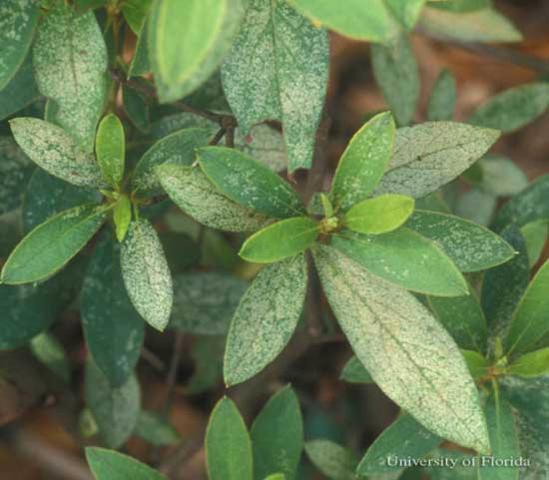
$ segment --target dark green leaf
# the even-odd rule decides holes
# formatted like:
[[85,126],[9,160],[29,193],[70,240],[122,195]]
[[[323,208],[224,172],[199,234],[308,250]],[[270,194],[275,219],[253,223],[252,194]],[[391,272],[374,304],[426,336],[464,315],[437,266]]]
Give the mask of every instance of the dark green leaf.
[[491,222],[497,206],[497,197],[492,194],[478,188],[473,188],[466,192],[458,198],[454,206],[454,210],[457,215],[480,225],[488,226]]
[[118,187],[122,180],[124,175],[125,155],[125,142],[124,129],[121,122],[115,114],[107,114],[101,121],[97,130],[95,148],[97,161],[104,179],[113,187]]
[[248,134],[252,126],[265,120],[281,120],[284,125],[284,135],[288,148],[290,173],[298,168],[310,168],[314,151],[315,135],[321,117],[328,80],[329,48],[327,35],[324,29],[316,28],[283,1],[251,0],[242,27],[222,68],[223,87],[228,101],[244,134]]
[[144,25],[152,0],[125,0],[122,5],[122,12],[126,21],[135,34],[139,34]]
[[149,61],[148,44],[148,28],[146,22],[139,33],[134,54],[128,72],[128,77],[136,77],[147,74],[151,69]]
[[250,432],[252,442],[254,458],[254,479],[262,480],[270,474],[280,472],[284,474],[284,478],[291,479],[295,478],[303,447],[303,423],[298,398],[290,386],[286,386],[270,398],[259,414],[255,419]]
[[144,339],[144,322],[132,305],[126,292],[120,269],[120,254],[118,245],[108,235],[97,248],[88,268],[82,291],[81,305],[82,323],[87,346],[97,366],[113,386],[120,386],[125,383],[132,373],[140,355]]
[[150,110],[146,99],[141,92],[126,85],[123,85],[122,90],[124,108],[130,120],[141,132],[145,133],[149,131],[150,127]]
[[429,100],[427,118],[431,121],[448,121],[452,119],[455,110],[457,95],[455,78],[449,70],[445,69],[439,74]]
[[296,327],[302,311],[307,282],[307,269],[304,255],[299,256],[269,265],[261,270],[242,298],[232,320],[227,338],[224,365],[224,377],[226,385],[234,385],[249,379],[263,369],[279,354],[289,341]]
[[70,209],[56,215],[34,229],[21,241],[3,266],[1,277],[2,282],[8,284],[18,284],[35,282],[48,278],[59,270],[75,256],[98,230],[106,219],[107,211],[104,206],[88,205]]
[[4,88],[0,90],[0,121],[24,108],[40,96],[34,78],[32,70],[32,63],[30,55],[19,69],[16,74]]
[[233,149],[222,147],[207,147],[198,150],[198,161],[205,174],[222,193],[234,201],[266,215],[276,218],[284,218],[297,216],[306,212],[300,198],[290,185],[269,169],[246,155]]
[[312,463],[325,475],[332,480],[355,480],[354,471],[358,462],[356,457],[353,452],[329,440],[321,439],[315,439],[305,443],[305,450]]
[[498,196],[508,196],[515,195],[519,193],[528,186],[528,179],[525,173],[510,159],[500,156],[490,155],[483,158],[476,164],[480,167],[482,174],[481,187],[488,192]]
[[0,137],[0,215],[13,210],[21,206],[22,199],[22,195],[34,169],[33,164],[12,139],[8,137]]
[[141,410],[135,430],[135,435],[139,436],[152,445],[158,447],[172,445],[182,439],[176,429],[169,423],[169,421],[159,414],[146,410]]
[[380,235],[367,235],[346,231],[333,236],[332,245],[349,257],[360,264],[373,274],[407,289],[421,293],[444,296],[458,296],[467,294],[468,290],[466,282],[456,266],[434,242],[406,228],[401,228],[392,232]]
[[210,480],[253,480],[253,466],[252,445],[244,422],[233,401],[224,396],[212,411],[208,425],[205,443],[207,469]]
[[339,378],[351,383],[373,383],[373,378],[355,355],[348,360],[343,369]]
[[115,451],[96,447],[87,447],[85,450],[88,463],[93,474],[96,480],[166,480],[166,477],[155,470],[133,458]]

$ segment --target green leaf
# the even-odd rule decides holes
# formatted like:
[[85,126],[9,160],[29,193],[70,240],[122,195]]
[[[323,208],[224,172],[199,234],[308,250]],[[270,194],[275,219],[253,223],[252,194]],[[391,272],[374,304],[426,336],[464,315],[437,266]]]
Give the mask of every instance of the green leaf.
[[394,115],[396,121],[399,126],[407,126],[413,121],[417,107],[420,91],[420,80],[417,62],[412,47],[406,34],[400,34],[395,42],[385,45],[372,45],[372,63],[374,75],[388,105]]
[[514,223],[521,227],[533,221],[542,219],[549,220],[549,204],[546,200],[549,196],[549,175],[545,175],[538,178],[519,194],[513,198],[501,208],[495,221],[493,227],[497,231],[503,229],[507,224]]
[[333,248],[320,246],[315,253],[315,260],[326,295],[340,325],[357,356],[386,395],[431,431],[458,444],[484,452],[489,452],[489,442],[476,388],[461,354],[451,337],[421,303],[410,293],[373,276]]
[[91,411],[99,429],[100,437],[109,448],[120,448],[134,431],[140,410],[140,389],[135,375],[131,375],[124,384],[118,387],[113,387],[105,376],[101,372],[91,359],[88,359],[86,366],[85,383],[85,401]]
[[240,383],[254,376],[272,361],[279,354],[289,341],[296,327],[303,308],[307,282],[307,269],[304,255],[299,256],[269,265],[260,271],[242,298],[233,317],[228,334],[224,362],[224,382],[229,386]]
[[227,231],[254,231],[260,229],[268,223],[268,218],[246,207],[232,201],[219,192],[199,168],[193,167],[192,168],[168,164],[156,168],[155,172],[163,188],[177,206],[200,223],[206,226]]
[[347,362],[344,367],[340,375],[340,379],[344,380],[350,383],[373,383],[373,379],[369,373],[357,357],[353,355]]
[[482,174],[481,186],[484,190],[497,196],[510,196],[518,194],[528,186],[528,179],[525,173],[510,159],[500,156],[490,155],[481,159],[477,164],[481,168]]
[[395,230],[404,224],[413,212],[415,202],[413,198],[401,195],[382,195],[372,199],[364,200],[356,204],[346,213],[344,222],[347,227],[352,230],[360,233],[371,234],[380,234],[389,232]]
[[101,173],[93,155],[84,152],[77,144],[70,135],[61,128],[55,125],[36,118],[17,118],[10,121],[11,130],[17,143],[29,158],[49,173],[68,182],[78,186],[98,187],[103,185]]
[[429,297],[429,305],[435,316],[453,338],[460,348],[474,350],[478,352],[484,352],[486,348],[487,334],[487,326],[485,317],[476,294],[470,286],[469,288],[469,295],[465,295],[460,297],[447,298],[443,297]]
[[148,133],[150,129],[150,109],[146,97],[141,92],[124,84],[122,87],[122,91],[124,110],[133,124],[143,133]]
[[265,120],[280,120],[284,126],[284,134],[290,160],[288,171],[292,172],[298,168],[310,168],[314,151],[315,135],[322,114],[328,79],[329,51],[328,37],[324,30],[314,27],[282,0],[251,0],[242,27],[222,68],[222,78],[224,90],[231,109],[234,113],[244,134],[248,134],[252,126]]
[[122,12],[127,23],[135,34],[139,34],[144,25],[146,17],[149,11],[152,1],[153,0],[125,0],[122,6]]
[[487,375],[489,373],[490,363],[484,356],[476,351],[467,350],[461,349],[461,352],[464,358],[473,379],[477,380],[482,377]]
[[135,435],[139,436],[155,447],[167,446],[176,443],[182,439],[178,432],[169,422],[169,421],[159,414],[146,410],[141,410],[135,430]]
[[419,459],[428,453],[440,444],[442,439],[425,428],[410,415],[404,413],[379,435],[374,442],[369,448],[357,467],[357,475],[370,475],[386,473],[395,471],[395,467],[389,464],[389,459],[400,458],[398,459],[408,458]]
[[0,309],[3,313],[2,318],[2,327],[0,331],[0,350],[12,349],[24,345],[34,337],[48,328],[54,322],[57,312],[52,301],[52,290],[49,285],[34,286],[30,285],[12,286],[0,285]]
[[327,439],[316,439],[305,442],[305,450],[312,463],[325,475],[330,479],[335,480],[355,480],[354,471],[358,462],[353,452]]
[[359,0],[348,0],[343,8],[329,0],[290,0],[291,4],[308,17],[316,24],[323,24],[332,30],[344,35],[355,39],[376,42],[386,42],[394,38],[398,31],[398,25],[394,20],[383,0],[371,0],[367,5]]
[[549,225],[548,221],[542,220],[531,222],[525,225],[521,229],[521,233],[524,238],[528,255],[530,267],[533,267],[540,259],[546,242],[549,235]]
[[457,13],[436,8],[424,8],[419,26],[430,35],[444,39],[451,39],[468,42],[518,42],[522,40],[522,35],[508,19],[491,8],[487,8],[470,12],[461,12]]
[[273,263],[298,254],[311,247],[315,242],[320,233],[320,226],[318,222],[308,217],[295,217],[279,221],[260,230],[248,238],[243,244],[239,253],[240,257],[249,262],[264,263]]
[[79,15],[72,8],[61,3],[57,3],[55,8],[48,11],[39,26],[33,49],[33,64],[36,83],[41,93],[55,103],[55,113],[51,121],[67,130],[86,153],[91,153],[93,149],[96,127],[104,106],[107,90],[107,53],[102,33],[92,12]]
[[457,216],[462,217],[475,223],[486,226],[490,224],[497,207],[497,197],[492,194],[478,188],[474,187],[460,196],[455,203],[454,209]]
[[196,336],[192,345],[190,354],[194,364],[194,372],[187,385],[186,392],[191,395],[207,392],[218,387],[222,380],[223,360],[223,356],[225,337],[219,336]]
[[125,142],[124,129],[122,124],[116,115],[111,113],[105,116],[101,121],[97,131],[95,147],[97,161],[104,179],[114,187],[119,187],[124,175],[125,153]]
[[178,275],[174,277],[174,304],[169,327],[199,335],[222,335],[226,334],[232,317],[247,287],[247,282],[227,273],[217,272],[192,272]]
[[528,257],[524,240],[517,226],[511,225],[501,232],[501,236],[519,253],[513,259],[485,273],[481,293],[481,303],[492,335],[499,335],[505,332],[508,327],[514,312],[528,285],[530,274]]
[[386,112],[378,115],[371,119],[354,135],[340,159],[332,184],[331,194],[336,208],[347,210],[355,204],[367,198],[373,191],[382,177],[391,157],[395,135],[395,127],[393,119],[390,113]]
[[0,121],[6,118],[22,109],[34,101],[39,98],[40,94],[37,89],[32,70],[32,63],[30,55],[14,76],[4,88],[0,90]]
[[244,135],[242,129],[237,128],[235,132],[235,147],[277,173],[288,169],[288,154],[282,133],[267,124],[259,124],[253,126],[248,135]]
[[333,246],[350,258],[359,263],[371,273],[404,288],[421,293],[443,296],[458,296],[467,294],[468,290],[465,280],[455,265],[434,242],[406,228],[401,228],[392,232],[380,235],[367,235],[344,231],[333,236],[332,241]]
[[505,349],[508,354],[529,351],[549,330],[549,261],[546,261],[532,280],[519,303],[511,321],[510,328],[507,336],[504,341],[504,345]]
[[508,89],[502,93],[491,98],[483,105],[477,109],[469,119],[469,123],[476,125],[498,129],[504,133],[509,133],[518,130],[534,120],[546,111],[549,107],[549,83],[539,82]]
[[40,6],[38,0],[5,0],[0,11],[0,43],[2,46],[2,62],[0,62],[0,91],[3,90],[10,81],[16,74],[19,68],[23,63],[32,42],[40,11]]
[[397,132],[393,154],[388,170],[375,191],[376,195],[387,193],[396,193],[420,198],[438,189],[458,176],[467,169],[477,160],[493,145],[500,135],[498,131],[452,122],[427,122],[416,126],[401,128]]
[[386,2],[398,20],[405,28],[409,30],[413,29],[419,18],[419,16],[427,0],[386,0]]
[[148,42],[149,44],[148,35],[148,30],[147,23],[145,23],[138,35],[135,51],[128,72],[128,77],[137,77],[146,74],[151,71],[151,67],[149,61]]
[[22,194],[29,180],[34,169],[32,164],[28,158],[11,138],[7,137],[0,137],[0,215],[16,209],[21,206],[22,198]]
[[455,109],[457,97],[457,90],[455,77],[453,75],[448,69],[443,69],[439,75],[434,86],[429,100],[427,118],[431,121],[448,121],[452,119]]
[[97,248],[90,262],[85,278],[81,296],[81,306],[82,324],[87,347],[97,366],[113,386],[120,386],[125,383],[132,373],[140,355],[144,339],[144,322],[131,304],[125,289],[120,269],[120,253],[118,245],[107,235]]
[[246,155],[233,149],[222,147],[206,147],[198,150],[198,160],[203,171],[213,184],[228,198],[240,204],[271,217],[278,218],[284,218],[298,216],[306,212],[301,200],[292,187],[275,173]]
[[411,217],[406,226],[433,241],[450,257],[462,272],[474,272],[488,269],[506,262],[515,256],[514,248],[509,245],[506,241],[486,228],[455,216],[442,213],[416,210]]
[[159,97],[162,103],[174,101],[186,96],[194,91],[214,73],[229,49],[240,27],[245,12],[246,4],[243,0],[190,0],[184,4],[177,0],[169,0],[156,3],[152,9],[148,26],[148,43],[149,59],[155,75]]
[[115,226],[116,237],[119,242],[123,241],[126,235],[130,225],[131,221],[132,211],[132,207],[131,203],[129,199],[126,195],[121,195],[117,201],[114,207],[113,212],[113,219]]
[[492,0],[453,0],[441,1],[431,0],[430,7],[442,9],[451,11],[456,12],[467,12],[485,9],[492,7]]
[[527,353],[519,357],[508,367],[507,371],[509,374],[524,377],[534,377],[549,374],[549,347]]
[[227,397],[223,397],[217,404],[211,414],[207,429],[205,442],[207,471],[210,480],[253,480],[253,464],[252,447],[249,435],[243,420],[234,402]]
[[195,160],[195,150],[200,147],[207,145],[210,139],[210,132],[206,129],[190,128],[180,130],[161,139],[145,152],[139,161],[135,168],[132,179],[132,187],[139,190],[141,194],[152,195],[158,194],[161,190],[160,184],[155,171],[155,167],[162,165],[183,165],[190,166]]
[[61,343],[52,335],[47,333],[41,333],[32,339],[30,343],[30,348],[34,356],[40,361],[47,366],[50,370],[67,383],[70,381],[70,366],[69,361]]
[[131,222],[128,232],[124,241],[121,245],[121,264],[123,280],[130,299],[135,308],[147,323],[157,330],[163,331],[169,321],[173,300],[173,290],[171,274],[158,236],[152,225],[145,218]]
[[519,448],[518,434],[513,411],[508,401],[504,398],[500,398],[498,391],[492,393],[485,407],[485,411],[492,450],[490,457],[481,457],[478,469],[478,480],[514,480],[519,478],[519,471],[518,467],[500,466],[483,466],[485,459],[489,465],[493,461],[501,461],[520,458],[521,452]]
[[262,480],[273,472],[281,472],[284,478],[291,479],[295,478],[303,447],[303,422],[298,399],[293,389],[288,385],[272,396],[255,419],[250,432],[253,449],[254,461],[254,479]]
[[86,205],[67,210],[56,215],[34,229],[21,241],[4,264],[1,275],[1,282],[7,284],[18,284],[36,282],[52,276],[70,261],[86,244],[102,225],[107,215],[105,208],[94,205]]
[[86,447],[85,451],[87,461],[96,480],[126,480],[131,478],[133,480],[166,480],[166,477],[157,471],[129,456],[115,451],[96,447]]
[[47,172],[41,169],[35,169],[26,188],[23,205],[22,219],[23,221],[23,230],[26,234],[56,214],[73,207],[85,204],[100,203],[101,197],[98,191],[75,186],[48,174]]

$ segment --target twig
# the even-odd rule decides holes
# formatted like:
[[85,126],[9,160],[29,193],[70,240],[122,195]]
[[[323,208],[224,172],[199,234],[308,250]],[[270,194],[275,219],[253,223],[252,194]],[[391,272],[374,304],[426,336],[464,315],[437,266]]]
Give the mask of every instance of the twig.
[[165,372],[166,366],[162,360],[155,354],[151,351],[144,347],[143,346],[141,353],[142,358],[148,363],[157,371],[161,373]]

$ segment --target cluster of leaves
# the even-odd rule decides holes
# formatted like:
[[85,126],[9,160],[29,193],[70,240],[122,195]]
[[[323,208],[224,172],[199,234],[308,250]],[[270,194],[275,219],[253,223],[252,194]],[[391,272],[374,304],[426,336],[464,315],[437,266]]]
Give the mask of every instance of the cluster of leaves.
[[[234,403],[224,396],[211,413],[205,444],[210,479],[295,479],[303,452],[329,478],[403,474],[388,467],[386,457],[449,456],[442,440],[501,458],[529,455],[534,466],[522,475],[533,480],[547,474],[547,386],[549,375],[549,263],[529,280],[547,237],[549,182],[545,176],[526,188],[527,178],[509,159],[485,155],[502,133],[514,132],[549,108],[549,84],[541,81],[505,91],[475,111],[465,124],[452,121],[457,91],[451,72],[442,71],[430,99],[427,122],[414,125],[421,82],[409,35],[417,27],[433,36],[460,41],[517,41],[521,34],[485,0],[353,0],[344,8],[330,0],[74,0],[6,0],[0,8],[0,119],[4,120],[0,142],[0,227],[10,233],[0,245],[2,258],[9,252],[0,276],[0,305],[5,316],[0,332],[0,349],[26,346],[66,382],[72,374],[61,344],[47,330],[78,296],[86,347],[84,432],[111,448],[120,448],[133,433],[158,446],[177,442],[178,434],[161,416],[141,408],[139,383],[134,372],[144,343],[146,323],[161,332],[168,327],[203,337],[194,350],[198,370],[188,392],[202,391],[217,383],[220,372],[207,358],[214,349],[224,351],[222,374],[227,387],[255,377],[282,352],[300,326],[307,292],[319,282],[336,319],[356,356],[347,363],[341,378],[352,382],[375,383],[403,412],[357,462],[351,451],[324,438],[305,442],[298,397],[289,386],[276,393],[255,420],[249,433]],[[319,191],[307,198],[278,172],[311,168],[328,82],[329,45],[327,28],[355,39],[372,42],[372,68],[391,112],[375,114],[351,139],[340,159],[329,192]],[[111,450],[88,448],[87,459],[97,480],[164,478],[149,467]],[[241,260],[264,265],[250,284],[232,274]],[[480,468],[480,478],[516,478],[518,469]],[[124,62],[122,37],[138,36],[132,61]],[[466,195],[456,196],[454,180],[460,177],[472,186]],[[161,217],[173,231],[158,233],[153,224]],[[515,195],[497,214],[497,198]],[[185,213],[170,217],[172,203]],[[232,248],[246,234],[237,257]],[[237,233],[229,242],[219,231]],[[198,264],[212,271],[187,271]],[[225,135],[226,147],[216,146]]]

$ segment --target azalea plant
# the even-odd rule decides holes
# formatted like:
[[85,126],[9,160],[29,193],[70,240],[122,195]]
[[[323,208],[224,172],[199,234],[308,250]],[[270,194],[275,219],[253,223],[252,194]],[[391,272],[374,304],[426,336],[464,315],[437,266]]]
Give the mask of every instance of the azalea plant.
[[[544,256],[549,224],[549,176],[531,181],[513,161],[492,149],[498,140],[537,119],[549,108],[549,84],[543,78],[499,93],[456,122],[457,83],[449,69],[440,71],[424,110],[419,112],[421,78],[411,38],[416,33],[471,49],[483,43],[521,41],[520,31],[487,0],[350,0],[343,6],[327,0],[5,0],[0,7],[0,298],[0,399],[20,394],[24,407],[0,416],[7,425],[42,398],[71,397],[67,424],[96,480],[179,478],[176,467],[197,450],[205,453],[204,470],[210,480],[244,480],[341,479],[540,479],[548,476],[549,265]],[[294,362],[320,346],[333,344],[345,350],[345,363],[326,355],[350,391],[375,392],[400,413],[373,441],[351,441],[347,430],[336,436],[307,391],[298,374],[320,375]],[[326,149],[332,115],[328,93],[331,39],[335,34],[370,44],[371,69],[387,108],[367,113],[330,166]],[[201,404],[205,424],[197,439],[182,438],[169,414],[182,397]],[[152,409],[146,385],[152,369],[166,381],[163,407]],[[147,442],[151,455],[134,453],[133,436]],[[362,425],[363,415],[353,409],[350,422]],[[182,376],[183,365],[191,365],[192,375]]]

